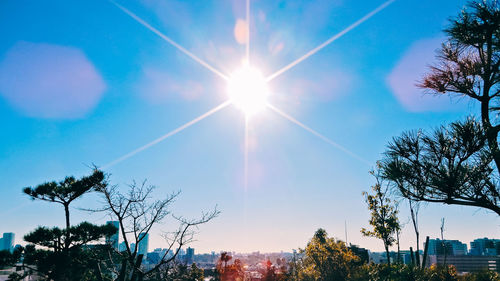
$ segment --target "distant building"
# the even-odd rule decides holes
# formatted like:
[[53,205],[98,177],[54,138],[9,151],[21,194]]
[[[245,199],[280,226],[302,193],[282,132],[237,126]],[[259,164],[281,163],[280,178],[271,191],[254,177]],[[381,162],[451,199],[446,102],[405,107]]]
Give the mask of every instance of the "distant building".
[[110,246],[119,251],[119,221],[107,221],[106,224],[109,224],[115,226],[116,230],[117,231],[113,234],[106,237],[106,244],[112,245]]
[[179,248],[178,255],[178,256],[182,257],[183,256],[186,254],[185,250],[181,248],[180,250]]
[[[446,256],[446,264],[450,265],[454,265],[456,269],[459,273],[471,272],[483,270],[489,270],[493,271],[500,272],[500,256],[483,256],[461,255],[457,255],[455,256]],[[430,264],[444,264],[445,259],[445,255],[430,255],[429,258]]]
[[385,252],[371,252],[369,253],[370,259],[370,261],[375,262],[373,263],[380,264],[387,263],[387,259],[386,254]]
[[126,245],[124,241],[120,243],[119,244],[118,251],[121,252],[127,251],[126,250]]
[[489,256],[500,255],[500,240],[498,239],[494,239],[482,238],[480,239],[475,239],[474,241],[470,242],[470,255],[479,256]]
[[[467,245],[457,240],[446,240],[434,239],[430,239],[428,249],[428,255],[441,255],[456,256],[467,255]],[[425,241],[424,246],[425,248]]]
[[[400,251],[400,255],[401,261],[405,264],[410,264],[412,263],[412,259],[410,250],[402,250]],[[414,252],[414,260],[416,256]],[[419,256],[420,258],[420,253]]]
[[155,252],[147,253],[146,258],[149,263],[154,264],[158,264],[161,260],[161,252],[157,251],[153,251]]
[[144,255],[145,258],[147,253],[148,252],[149,240],[149,234],[147,233],[140,233],[138,237],[139,238],[138,247],[138,254],[140,254]]
[[194,248],[188,247],[186,251],[186,256],[185,254],[184,259],[185,263],[189,265],[193,263],[194,261]]
[[0,238],[0,250],[7,250],[11,252],[14,250],[15,233],[3,233],[3,236],[4,237]]

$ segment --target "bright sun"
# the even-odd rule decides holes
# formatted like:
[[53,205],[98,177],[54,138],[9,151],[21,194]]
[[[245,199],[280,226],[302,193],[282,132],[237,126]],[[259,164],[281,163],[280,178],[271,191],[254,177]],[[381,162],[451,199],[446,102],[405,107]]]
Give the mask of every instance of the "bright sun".
[[227,89],[230,100],[234,105],[244,112],[246,116],[251,116],[263,109],[266,106],[269,93],[266,80],[259,70],[248,65],[247,64],[233,73],[230,77],[228,81]]

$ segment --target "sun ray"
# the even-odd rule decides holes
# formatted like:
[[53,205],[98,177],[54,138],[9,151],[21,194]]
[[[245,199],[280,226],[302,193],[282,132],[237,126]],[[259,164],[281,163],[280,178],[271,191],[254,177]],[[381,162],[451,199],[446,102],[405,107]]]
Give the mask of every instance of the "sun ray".
[[346,28],[340,32],[331,37],[327,40],[321,44],[311,50],[301,57],[289,64],[272,74],[267,78],[268,82],[287,71],[296,65],[305,60],[327,46],[344,35],[364,22],[376,14],[384,9],[396,0],[388,0],[378,7]]
[[231,104],[230,100],[225,102],[215,107],[203,114],[177,128],[154,140],[145,145],[142,146],[116,159],[101,167],[104,170],[109,168],[133,156],[138,153],[151,147],[172,136],[193,125],[204,119],[209,116],[217,112]]
[[280,110],[274,106],[268,103],[267,106],[269,108],[283,117],[294,123],[329,144],[344,152],[349,155],[358,160],[368,165],[372,165],[372,163],[346,148],[314,130],[299,121],[291,116]]
[[249,150],[249,117],[245,115],[245,132],[244,139],[245,137],[244,144],[244,190],[246,191],[248,188],[249,159],[248,160]]
[[170,44],[197,62],[225,80],[228,80],[228,76],[224,74],[209,64],[192,53],[170,38],[165,35],[161,32],[149,24],[141,18],[123,6],[119,4],[113,0],[108,0],[113,4],[125,13],[131,17],[139,23],[151,31]]
[[250,0],[246,0],[246,19],[247,27],[246,50],[246,63],[249,64],[250,64]]

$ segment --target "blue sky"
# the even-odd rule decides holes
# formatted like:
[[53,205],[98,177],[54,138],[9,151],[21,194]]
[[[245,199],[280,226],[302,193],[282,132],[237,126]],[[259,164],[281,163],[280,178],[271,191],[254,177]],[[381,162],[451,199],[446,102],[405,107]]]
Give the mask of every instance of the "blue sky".
[[[422,128],[429,129],[475,113],[475,105],[463,100],[425,96],[414,85],[433,61],[434,51],[443,39],[447,20],[459,12],[465,1],[397,1],[304,61],[270,82],[272,104],[371,163],[367,164],[334,147],[271,111],[263,111],[250,121],[249,177],[248,188],[244,189],[244,115],[233,107],[228,107],[156,145],[109,168],[111,182],[124,187],[132,181],[145,179],[157,186],[156,195],[161,196],[175,190],[183,190],[172,211],[192,218],[216,205],[222,212],[218,218],[201,228],[193,247],[202,252],[214,250],[255,251],[287,251],[304,245],[318,227],[323,227],[333,236],[344,239],[344,221],[347,221],[348,241],[376,250],[382,250],[382,242],[362,237],[359,230],[368,224],[368,212],[360,192],[369,189],[373,181],[368,172],[380,157],[390,139],[405,130]],[[45,203],[31,201],[21,193],[21,188],[70,175],[80,176],[89,173],[89,164],[104,165],[182,125],[226,100],[226,82],[129,17],[109,1],[30,1],[9,0],[0,2],[0,141],[0,232],[15,231],[18,244],[23,234],[39,225],[63,225],[62,208]],[[383,1],[273,1],[251,0],[250,41],[251,64],[267,76],[298,58],[379,6]],[[245,47],[234,34],[237,22],[245,19],[245,0],[184,1],[142,0],[118,2],[197,56],[228,75],[240,65],[245,54]],[[448,238],[468,242],[477,237],[499,237],[497,216],[473,208],[427,205],[421,212],[421,235],[438,236],[441,216],[446,218]],[[106,220],[105,216],[90,215],[74,209],[73,222],[84,220],[100,223]],[[149,245],[162,247],[159,231],[171,229],[173,221],[156,228]],[[76,202],[74,207],[99,206],[94,195]],[[402,236],[404,248],[413,244],[414,237],[408,224]],[[407,221],[407,212],[403,206],[401,220]]]

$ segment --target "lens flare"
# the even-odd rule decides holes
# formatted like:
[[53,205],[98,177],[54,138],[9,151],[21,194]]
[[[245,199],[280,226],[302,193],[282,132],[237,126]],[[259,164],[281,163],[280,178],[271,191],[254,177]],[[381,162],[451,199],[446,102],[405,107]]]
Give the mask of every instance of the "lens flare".
[[255,114],[266,107],[269,91],[266,80],[259,70],[248,65],[245,65],[233,73],[229,78],[227,86],[227,92],[232,103],[238,108],[244,112],[247,117],[251,116]]

